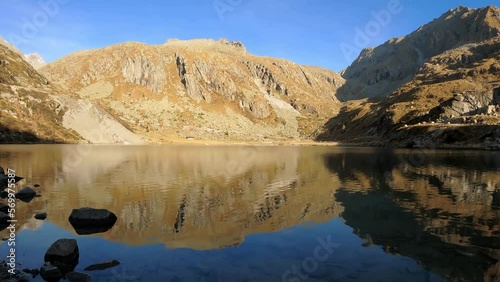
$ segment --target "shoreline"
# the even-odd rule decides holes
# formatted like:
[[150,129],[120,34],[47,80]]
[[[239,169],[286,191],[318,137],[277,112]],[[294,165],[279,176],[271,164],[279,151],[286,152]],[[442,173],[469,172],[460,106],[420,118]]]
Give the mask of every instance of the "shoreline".
[[500,151],[500,149],[492,149],[485,147],[480,144],[460,145],[450,145],[429,147],[419,146],[410,148],[403,146],[399,146],[379,144],[375,145],[372,143],[351,143],[336,141],[314,141],[310,140],[294,141],[270,141],[266,142],[258,141],[229,141],[207,140],[171,140],[168,142],[161,143],[155,142],[140,144],[108,143],[98,143],[94,144],[90,143],[11,143],[0,143],[2,145],[28,145],[83,145],[106,146],[194,146],[229,146],[258,146],[267,147],[292,146],[331,147],[358,148],[389,149],[394,149],[411,150],[415,151],[420,150],[455,150],[464,151],[468,150],[473,151],[491,151],[493,152]]

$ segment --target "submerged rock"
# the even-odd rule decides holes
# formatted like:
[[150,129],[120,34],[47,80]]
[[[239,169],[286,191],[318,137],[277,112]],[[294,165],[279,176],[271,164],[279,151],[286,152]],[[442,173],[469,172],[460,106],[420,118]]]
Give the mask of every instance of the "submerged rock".
[[43,279],[47,281],[58,281],[63,278],[63,275],[59,269],[55,266],[50,263],[46,263],[45,265],[40,268],[40,274]]
[[[8,175],[4,174],[5,173],[0,173],[0,189],[4,189],[8,187],[8,179],[9,181]],[[16,176],[15,177],[15,183],[16,183],[23,179],[22,177]]]
[[0,204],[0,212],[2,212],[6,214],[8,213],[9,208],[10,207],[1,203]]
[[36,278],[40,273],[40,269],[23,269],[23,273],[24,272],[28,274],[31,274],[32,276],[32,278]]
[[113,260],[109,261],[93,264],[85,268],[84,270],[87,271],[103,270],[120,265],[120,262],[116,260]]
[[8,214],[4,213],[5,212],[0,212],[0,225],[4,225],[8,224],[8,221],[11,220],[11,219]]
[[66,279],[71,282],[87,282],[91,281],[92,276],[89,275],[84,273],[76,272],[73,271],[68,273],[65,276]]

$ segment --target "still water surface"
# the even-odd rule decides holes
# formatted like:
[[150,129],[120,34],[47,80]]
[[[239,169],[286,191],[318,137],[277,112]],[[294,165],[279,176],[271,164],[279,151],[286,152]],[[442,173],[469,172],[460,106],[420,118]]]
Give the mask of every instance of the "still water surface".
[[[32,145],[14,146],[1,145],[0,150],[0,166],[15,168],[17,174],[26,178],[17,187],[41,185],[37,190],[43,195],[29,203],[18,202],[17,214],[18,218],[17,248],[19,268],[37,268],[42,265],[45,252],[52,243],[61,238],[76,238],[80,248],[78,271],[93,263],[114,259],[122,262],[119,266],[105,271],[89,272],[95,281],[490,281],[500,266],[500,154],[496,152],[466,151],[416,151],[350,148],[308,147],[249,147]],[[72,208],[88,207],[111,209],[119,218],[112,230],[88,236],[78,236],[67,220]],[[33,215],[38,211],[48,212],[46,221],[34,220]],[[8,246],[2,241],[0,249],[2,259],[8,252]],[[0,236],[8,237],[8,230],[2,230]]]

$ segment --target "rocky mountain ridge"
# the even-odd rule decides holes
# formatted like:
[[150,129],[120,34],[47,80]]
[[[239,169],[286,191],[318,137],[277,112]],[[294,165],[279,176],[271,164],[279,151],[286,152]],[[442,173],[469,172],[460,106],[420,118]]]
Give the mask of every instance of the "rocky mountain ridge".
[[247,53],[243,44],[226,40],[197,39],[193,40],[170,40],[162,45],[150,45],[132,42],[110,46],[102,49],[78,52],[47,65],[40,70],[49,80],[55,81],[65,89],[77,93],[83,98],[100,101],[101,105],[118,116],[133,129],[153,139],[163,136],[167,138],[180,138],[191,136],[202,139],[231,140],[258,140],[301,139],[311,135],[311,129],[318,128],[340,105],[335,96],[337,90],[345,82],[337,73],[317,67],[301,66],[289,61],[257,56]]
[[[461,146],[490,147],[500,143],[498,126],[500,122],[499,88],[500,10],[493,6],[477,9],[459,7],[446,13],[407,36],[389,40],[380,46],[363,50],[354,63],[340,74],[318,67],[302,66],[286,60],[257,56],[248,53],[243,43],[237,41],[204,39],[185,40],[171,39],[160,45],[151,45],[135,42],[123,43],[100,49],[77,52],[40,68],[39,73],[32,68],[20,68],[18,72],[2,69],[1,83],[11,88],[22,82],[24,87],[45,88],[57,94],[68,93],[74,110],[63,126],[76,131],[87,140],[93,142],[139,142],[137,135],[152,143],[165,143],[187,139],[230,141],[293,141],[311,139],[378,146],[419,147]],[[78,124],[81,119],[96,118],[106,113],[107,119],[121,129],[103,139],[90,138],[89,129],[104,124],[98,121],[84,131]],[[26,60],[26,56],[4,41],[6,47]],[[54,100],[67,102],[63,95]],[[33,54],[34,61],[43,61]]]
[[0,36],[0,45],[3,45],[8,48],[12,51],[18,54],[26,60],[33,68],[38,69],[46,65],[47,64],[43,58],[37,52],[30,54],[23,54],[20,50]]
[[141,138],[130,132],[110,115],[97,105],[91,102],[79,99],[76,95],[65,91],[50,82],[30,65],[21,54],[0,43],[0,143],[75,143],[80,142],[103,143],[142,143]]
[[[500,79],[500,16],[500,9],[491,6],[479,9],[459,8],[446,13],[438,19],[424,26],[406,37],[390,41],[376,48],[364,51],[361,55],[343,74],[347,81],[337,92],[344,95],[346,90],[354,91],[363,97],[378,97],[345,102],[339,114],[330,119],[319,136],[318,140],[333,140],[351,143],[378,146],[417,147],[457,147],[500,148],[500,105],[499,101]],[[390,71],[380,79],[374,77],[383,69],[401,69],[397,76]],[[417,44],[421,39],[432,40],[427,43],[434,47],[428,50]],[[409,50],[417,45],[419,52]],[[391,56],[386,55],[389,50],[396,53]],[[420,53],[422,60],[416,60]],[[456,33],[464,27],[465,31]],[[421,37],[427,33],[428,37]],[[365,83],[367,79],[372,81]]]
[[407,36],[392,39],[377,47],[364,49],[356,60],[342,72],[342,77],[348,81],[338,92],[339,99],[344,101],[349,100],[387,96],[408,82],[412,80],[419,70],[430,58],[467,44],[476,44],[500,36],[500,9],[494,6],[477,9],[473,9],[461,6],[445,13],[440,17],[421,27]]

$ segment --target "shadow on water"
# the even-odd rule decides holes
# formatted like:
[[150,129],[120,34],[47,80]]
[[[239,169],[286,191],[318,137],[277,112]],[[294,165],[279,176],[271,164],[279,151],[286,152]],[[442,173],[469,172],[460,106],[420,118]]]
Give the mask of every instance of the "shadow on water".
[[500,160],[498,154],[479,152],[471,152],[462,154],[440,151],[420,155],[417,163],[414,151],[398,151],[374,150],[372,154],[349,152],[325,155],[324,162],[330,171],[339,175],[341,186],[335,193],[335,198],[345,209],[340,215],[358,236],[366,240],[365,246],[381,245],[387,253],[411,257],[430,270],[452,281],[493,281],[489,275],[498,275],[496,268],[500,262],[500,235],[499,174]]

